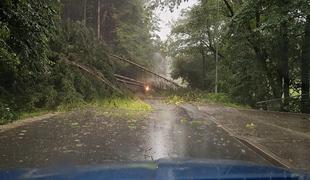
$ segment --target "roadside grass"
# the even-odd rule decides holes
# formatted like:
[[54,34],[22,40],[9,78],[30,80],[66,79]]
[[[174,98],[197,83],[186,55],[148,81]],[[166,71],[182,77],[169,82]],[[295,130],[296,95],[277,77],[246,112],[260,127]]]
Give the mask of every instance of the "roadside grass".
[[234,101],[228,94],[222,93],[209,93],[204,91],[198,90],[190,90],[192,91],[186,90],[180,90],[182,91],[177,91],[173,93],[167,93],[165,102],[168,104],[173,104],[177,105],[185,103],[196,103],[201,104],[206,103],[210,103],[223,105],[227,107],[242,108],[249,108],[249,106],[244,105],[234,102]]
[[152,110],[151,106],[137,98],[108,98],[110,99],[105,99],[96,101],[94,105],[97,107],[108,109],[126,110],[133,111],[147,111],[145,112]]
[[4,118],[4,116],[1,116],[0,121],[0,125],[8,124],[14,121],[30,118],[43,115],[54,112],[66,112],[80,110],[84,110],[90,108],[95,109],[98,114],[106,115],[112,117],[122,117],[131,119],[135,117],[144,115],[151,111],[152,109],[150,105],[137,98],[133,97],[109,97],[111,98],[99,99],[95,100],[91,102],[86,102],[82,101],[69,103],[60,105],[56,108],[46,109],[36,109],[32,111],[28,112],[22,112],[17,115],[13,118],[8,119],[13,115],[7,116],[9,118]]
[[19,120],[31,118],[44,115],[49,113],[56,112],[58,112],[57,111],[50,109],[35,109],[35,110],[28,112],[24,111],[19,113],[13,112],[8,112],[5,114],[1,113],[0,116],[1,116],[0,121],[0,125],[3,125],[11,123]]
[[99,99],[89,102],[79,102],[67,104],[62,105],[57,107],[57,110],[61,112],[65,112],[79,109],[94,108],[116,110],[140,111],[150,111],[152,107],[139,99],[134,97],[110,97],[112,98],[107,98]]
[[97,110],[97,114],[102,115],[109,117],[116,118],[123,118],[128,120],[126,121],[138,121],[136,120],[142,117],[143,117],[151,111],[152,109],[150,105],[144,102],[137,98],[111,98],[107,99],[99,100],[93,105]]
[[30,112],[25,112],[21,113],[20,117],[18,118],[21,119],[25,119],[34,117],[39,116],[53,112],[53,110],[43,109],[37,109],[37,110]]
[[144,102],[138,98],[132,97],[112,97],[110,98],[98,99],[89,103],[71,104],[67,104],[66,106],[62,106],[58,108],[59,111],[64,112],[80,110],[91,109],[95,110],[96,114],[104,116],[108,118],[115,118],[126,119],[129,121],[135,121],[135,120],[145,116],[147,113],[151,112],[152,109],[150,105]]

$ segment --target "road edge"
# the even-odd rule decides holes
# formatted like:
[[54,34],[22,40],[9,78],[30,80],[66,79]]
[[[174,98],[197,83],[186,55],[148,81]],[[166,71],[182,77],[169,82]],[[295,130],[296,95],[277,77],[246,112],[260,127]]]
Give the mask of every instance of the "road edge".
[[[270,152],[259,145],[256,144],[245,138],[239,136],[235,134],[225,127],[217,122],[213,116],[207,113],[200,111],[210,117],[210,120],[214,122],[218,127],[222,129],[233,137],[238,141],[246,146],[252,150],[256,153],[261,156],[266,160],[276,166],[288,169],[292,169],[292,167],[288,165],[289,164],[276,155],[274,153]],[[198,110],[200,110],[199,108],[198,106]]]
[[39,116],[37,116],[29,118],[18,120],[8,124],[2,125],[0,125],[0,134],[13,129],[30,124],[34,122],[41,121],[45,119],[51,118],[56,116],[62,113],[60,112],[51,112],[53,113],[49,113]]

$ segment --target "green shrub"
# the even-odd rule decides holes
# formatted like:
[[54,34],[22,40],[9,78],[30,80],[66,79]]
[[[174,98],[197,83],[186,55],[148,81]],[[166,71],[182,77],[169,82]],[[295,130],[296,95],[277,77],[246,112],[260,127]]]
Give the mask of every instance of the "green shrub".
[[141,111],[149,111],[152,109],[150,105],[144,102],[137,98],[125,97],[113,97],[111,98],[103,99],[96,102],[95,105],[95,106],[100,107],[106,109],[114,109],[122,110]]
[[205,98],[207,102],[208,101],[218,103],[231,103],[233,102],[231,98],[229,97],[230,96],[224,93],[208,93]]
[[176,105],[184,103],[213,103],[220,104],[231,107],[246,107],[244,106],[239,104],[234,101],[228,94],[222,93],[209,93],[204,91],[198,90],[182,90],[174,92],[169,92],[172,93],[166,96],[168,96],[166,100],[167,104],[176,104]]
[[1,125],[12,122],[18,119],[18,114],[11,109],[7,104],[0,102],[0,125]]

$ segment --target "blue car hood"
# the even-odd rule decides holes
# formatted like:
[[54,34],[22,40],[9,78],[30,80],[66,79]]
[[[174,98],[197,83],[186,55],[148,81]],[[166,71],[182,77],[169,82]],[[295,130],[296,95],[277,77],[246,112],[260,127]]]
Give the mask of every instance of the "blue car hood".
[[17,179],[60,180],[100,180],[104,179],[119,180],[133,180],[137,179],[154,180],[179,180],[194,179],[200,180],[204,179],[209,180],[259,180],[310,180],[309,174],[301,172],[292,171],[271,166],[266,166],[249,163],[234,161],[198,161],[194,160],[188,161],[164,160],[160,160],[153,162],[130,163],[124,164],[117,164],[98,166],[61,167],[45,169],[25,169],[0,171],[0,179],[5,179],[10,180]]

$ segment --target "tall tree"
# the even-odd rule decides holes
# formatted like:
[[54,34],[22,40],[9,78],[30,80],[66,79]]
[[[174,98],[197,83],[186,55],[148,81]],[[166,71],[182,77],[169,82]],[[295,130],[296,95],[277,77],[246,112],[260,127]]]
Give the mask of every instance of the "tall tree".
[[309,95],[310,91],[309,92],[310,85],[309,87],[309,82],[310,74],[309,76],[310,62],[310,15],[307,15],[306,20],[305,27],[305,31],[302,48],[301,65],[301,72],[302,88],[301,86],[302,91],[301,106],[302,112],[306,113],[310,113],[310,99]]
[[[197,44],[199,37],[203,37],[202,39],[206,46],[207,54],[214,54],[212,46],[214,46],[214,24],[219,23],[221,30],[221,34],[217,37],[221,43],[220,49],[220,53],[221,60],[219,64],[219,85],[222,91],[230,94],[238,101],[255,106],[257,101],[272,99],[278,99],[272,105],[284,111],[301,111],[306,112],[305,108],[309,106],[305,103],[309,101],[309,74],[308,53],[309,41],[308,37],[309,31],[308,27],[309,1],[305,0],[290,1],[242,0],[235,1],[221,0],[220,5],[221,18],[217,20],[214,18],[217,14],[213,5],[216,1],[210,0],[201,0],[194,8],[193,7],[183,21],[181,20],[176,23],[176,29],[184,26],[184,21],[187,26],[176,36],[174,31],[171,39],[175,42],[183,42],[181,43],[175,43],[173,50],[181,52],[180,54],[185,57],[191,57],[192,51],[182,52],[181,50],[195,43],[189,44],[184,42],[195,39]],[[300,94],[301,89],[304,95],[302,96],[302,108],[291,96],[291,94]],[[179,71],[187,72],[186,68],[176,63],[176,68],[183,68],[174,71],[188,79],[190,75]],[[156,1],[168,5],[177,5],[180,1],[170,0]],[[216,66],[208,65],[208,71],[216,70]],[[184,63],[184,58],[178,58],[178,56],[174,56],[176,60]],[[302,61],[300,68],[297,64],[301,57]],[[208,15],[214,19],[207,21]],[[198,10],[202,13],[194,13]],[[194,35],[198,33],[203,36]],[[204,20],[199,19],[204,16]],[[179,44],[176,49],[175,44]],[[298,76],[299,72],[303,76]]]

